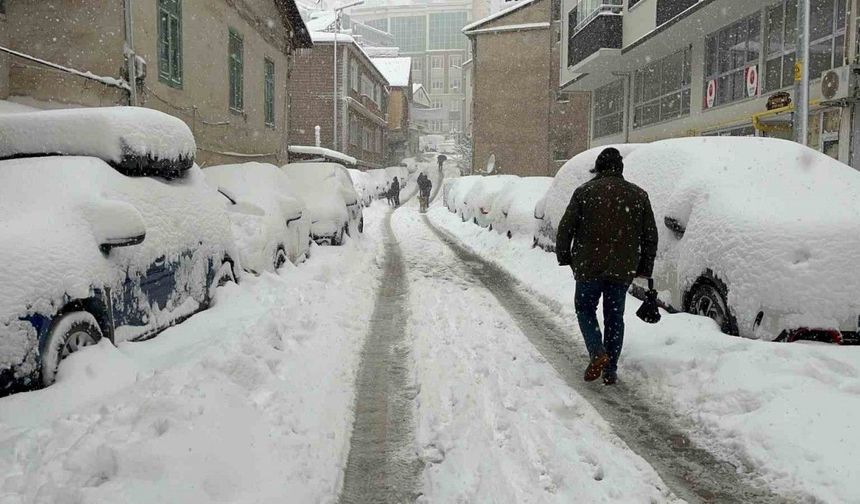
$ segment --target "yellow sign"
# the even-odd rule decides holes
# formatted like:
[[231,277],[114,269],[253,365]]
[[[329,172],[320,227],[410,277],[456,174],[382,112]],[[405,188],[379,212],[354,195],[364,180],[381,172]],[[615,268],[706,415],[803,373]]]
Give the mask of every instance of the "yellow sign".
[[802,77],[802,66],[801,62],[796,62],[794,65],[794,80],[796,81],[800,81]]

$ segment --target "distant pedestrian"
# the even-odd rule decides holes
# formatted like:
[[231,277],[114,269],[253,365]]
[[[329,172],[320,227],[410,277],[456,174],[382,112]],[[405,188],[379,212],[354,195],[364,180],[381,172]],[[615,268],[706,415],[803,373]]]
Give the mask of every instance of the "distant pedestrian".
[[400,185],[398,177],[395,176],[391,184],[390,190],[389,194],[390,202],[394,208],[400,207],[399,193],[400,195]]
[[[591,359],[584,376],[585,381],[592,381],[603,375],[604,383],[610,385],[617,382],[617,366],[623,343],[624,331],[624,313],[626,294],[634,277],[649,278],[652,273],[658,242],[657,230],[648,194],[636,185],[625,180],[623,176],[623,158],[616,148],[606,148],[599,154],[592,171],[596,177],[576,189],[559,224],[556,242],[556,252],[559,266],[571,266],[576,280],[575,308],[580,328]],[[604,336],[600,332],[596,312],[601,296],[603,300]]]
[[445,154],[441,154],[437,156],[437,161],[438,167],[441,171],[442,170],[444,162],[447,161],[447,156],[443,155]]
[[427,211],[429,207],[429,203],[432,186],[432,182],[428,176],[422,171],[417,178],[417,182],[419,189],[419,196],[420,210],[422,213]]

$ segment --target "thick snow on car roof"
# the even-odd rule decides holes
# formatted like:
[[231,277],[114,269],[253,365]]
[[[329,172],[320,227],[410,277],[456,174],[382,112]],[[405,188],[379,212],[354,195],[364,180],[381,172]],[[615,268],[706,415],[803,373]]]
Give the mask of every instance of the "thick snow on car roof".
[[266,212],[279,208],[286,215],[300,213],[303,202],[291,182],[290,178],[277,167],[271,164],[254,162],[247,163],[211,166],[202,170],[206,177],[211,184],[228,191],[231,197],[237,197],[242,201],[265,207]]
[[[313,221],[330,220],[339,223],[345,223],[348,218],[346,207],[348,203],[342,181],[337,175],[337,170],[345,170],[344,166],[334,163],[325,163],[312,162],[308,163],[291,163],[283,166],[282,169],[297,186],[307,205]],[[353,188],[354,201],[358,200]]]
[[110,164],[122,172],[131,175],[167,175],[190,168],[196,151],[196,146],[192,132],[184,122],[177,118],[155,110],[136,107],[106,107],[51,110],[26,113],[0,115],[0,158],[54,154],[96,157]]

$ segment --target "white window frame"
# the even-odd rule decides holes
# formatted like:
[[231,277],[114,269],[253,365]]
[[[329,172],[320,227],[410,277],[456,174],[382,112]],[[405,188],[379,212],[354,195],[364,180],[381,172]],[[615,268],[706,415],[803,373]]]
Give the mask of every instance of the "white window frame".
[[442,56],[431,56],[431,69],[436,70],[445,68],[444,67],[444,57]]

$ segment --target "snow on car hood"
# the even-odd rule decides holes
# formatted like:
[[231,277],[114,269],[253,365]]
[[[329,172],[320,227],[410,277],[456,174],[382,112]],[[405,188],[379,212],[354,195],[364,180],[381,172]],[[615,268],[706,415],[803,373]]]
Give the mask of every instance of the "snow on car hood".
[[506,231],[510,230],[516,234],[524,234],[530,238],[535,230],[536,221],[534,215],[536,202],[544,196],[553,182],[553,177],[523,177],[509,187],[496,198],[490,213],[490,220],[498,231]]
[[[678,257],[674,259],[682,285],[688,285],[709,267],[730,286],[729,302],[736,310],[739,323],[750,322],[761,309],[789,313],[792,326],[838,327],[840,322],[855,321],[860,313],[860,234],[860,173],[828,156],[795,143],[777,139],[700,137],[666,140],[639,147],[625,157],[625,177],[644,188],[650,195],[660,235],[660,252],[667,253],[674,247]],[[663,223],[667,215],[686,225],[687,232],[679,241]]]
[[[72,298],[88,297],[92,286],[115,285],[127,276],[143,270],[159,257],[189,250],[215,255],[232,249],[229,225],[217,193],[206,184],[196,165],[182,178],[168,182],[148,177],[133,178],[122,175],[102,161],[91,157],[44,157],[0,161],[0,320],[1,325],[29,313],[52,313],[65,294]],[[98,225],[98,209],[104,201],[130,204],[138,211],[146,230],[146,239],[138,245],[113,249],[108,255],[101,254],[94,230]]]
[[195,154],[196,146],[192,132],[182,120],[155,110],[136,107],[105,107],[50,110],[16,114],[0,115],[0,159],[26,154],[57,154],[95,157],[108,162],[119,163],[128,155],[159,160],[192,160]]

